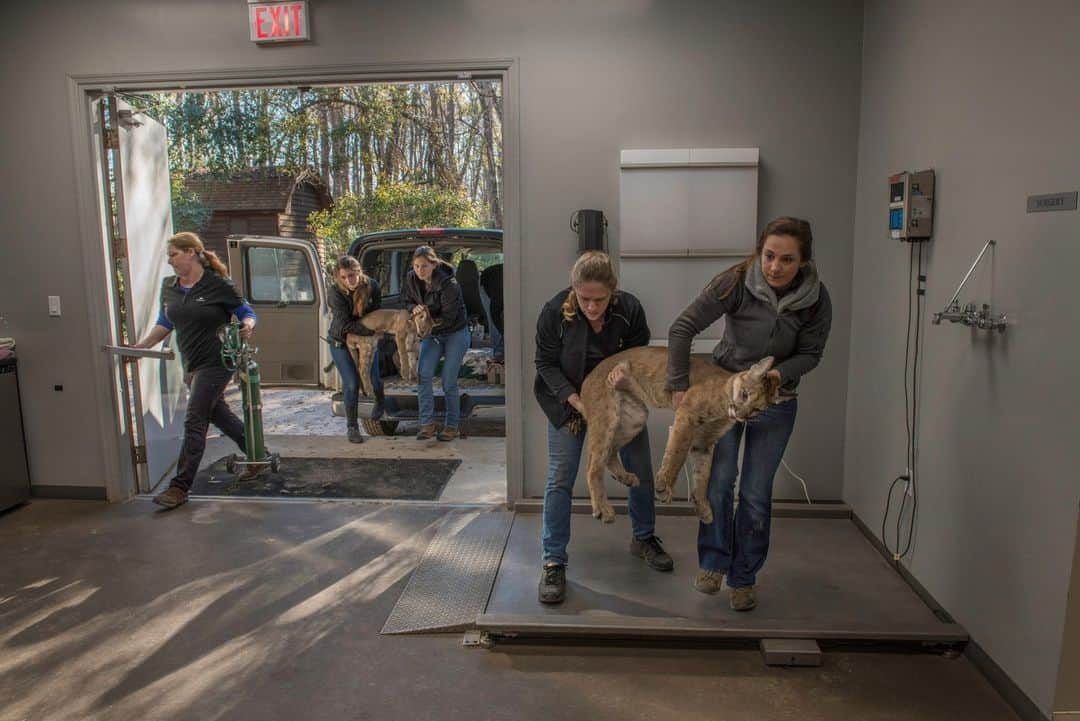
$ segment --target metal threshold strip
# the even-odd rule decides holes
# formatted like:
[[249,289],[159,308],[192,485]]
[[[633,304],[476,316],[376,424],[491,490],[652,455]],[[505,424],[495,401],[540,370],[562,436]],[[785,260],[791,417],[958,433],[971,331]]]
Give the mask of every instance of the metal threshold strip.
[[887,643],[914,642],[936,644],[954,644],[967,642],[970,636],[959,624],[942,623],[932,627],[924,626],[896,627],[886,629],[858,624],[815,627],[811,625],[764,621],[750,625],[728,625],[695,621],[691,619],[633,617],[629,616],[557,617],[541,614],[482,614],[475,625],[479,631],[501,638],[576,638],[617,640],[636,639],[690,640],[695,639],[713,640],[732,639],[755,640],[766,638],[798,638],[822,641],[875,641]]
[[[189,497],[189,503],[208,502],[291,504],[320,504],[324,503],[339,504],[396,505],[425,508],[480,510],[486,511],[505,510],[507,506],[506,502],[494,503],[441,502],[436,500],[357,498],[284,497],[236,496],[194,495]],[[133,500],[152,501],[154,494],[140,494],[133,497]]]

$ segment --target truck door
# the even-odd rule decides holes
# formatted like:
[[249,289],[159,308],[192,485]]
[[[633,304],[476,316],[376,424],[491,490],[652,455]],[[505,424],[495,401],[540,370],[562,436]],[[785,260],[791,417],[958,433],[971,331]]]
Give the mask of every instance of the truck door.
[[321,386],[323,377],[322,369],[329,354],[326,344],[319,337],[325,335],[323,316],[326,303],[322,272],[312,245],[304,240],[255,236],[230,237],[228,241],[230,266],[234,271],[234,278],[259,317],[253,343],[259,348],[258,357],[263,385]]

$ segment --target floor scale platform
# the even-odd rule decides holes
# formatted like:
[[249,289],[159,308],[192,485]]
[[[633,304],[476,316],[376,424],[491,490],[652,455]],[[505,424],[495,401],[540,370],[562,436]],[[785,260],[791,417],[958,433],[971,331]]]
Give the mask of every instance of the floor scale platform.
[[750,612],[735,612],[728,607],[727,589],[711,597],[695,590],[691,584],[698,567],[696,553],[697,517],[659,514],[655,532],[675,561],[674,572],[659,573],[628,552],[631,535],[629,518],[620,514],[612,525],[603,524],[586,513],[573,513],[565,603],[548,607],[537,602],[537,587],[541,570],[541,514],[518,512],[515,517],[502,561],[486,610],[477,618],[477,629],[493,638],[699,639],[703,640],[784,638],[842,642],[877,642],[937,646],[963,645],[969,637],[962,627],[935,613],[868,540],[850,517],[773,517],[769,558],[758,578],[758,607]]

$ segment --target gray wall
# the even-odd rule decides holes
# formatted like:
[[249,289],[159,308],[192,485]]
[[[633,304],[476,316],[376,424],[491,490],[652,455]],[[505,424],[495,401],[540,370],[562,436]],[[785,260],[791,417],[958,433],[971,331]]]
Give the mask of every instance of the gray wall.
[[1061,656],[1057,676],[1057,688],[1054,709],[1055,713],[1080,715],[1080,683],[1076,683],[1080,676],[1080,515],[1078,515],[1076,539],[1073,560],[1071,582],[1068,594],[1068,604],[1064,630]]
[[903,370],[908,246],[887,239],[887,175],[900,170],[937,169],[936,228],[929,246],[926,320],[949,299],[984,242],[997,239],[996,255],[970,281],[961,299],[992,303],[1012,319],[1004,336],[994,336],[958,325],[927,326],[924,336],[920,442],[919,518],[913,555],[906,561],[917,579],[942,603],[1048,716],[1053,702],[1080,489],[1077,479],[1076,364],[1080,307],[1070,298],[1080,257],[1080,213],[1025,213],[1026,195],[1080,189],[1080,144],[1077,139],[1080,8],[1074,0],[1061,0],[1025,6],[1009,2],[983,2],[977,10],[929,0],[906,3],[866,3],[853,279],[852,327],[843,496],[872,529],[879,529],[888,482],[905,469]]
[[[567,227],[572,210],[584,207],[601,208],[617,222],[620,148],[750,146],[761,147],[760,221],[785,212],[813,220],[822,275],[829,285],[837,312],[828,358],[804,387],[803,417],[788,458],[820,498],[839,496],[845,407],[846,361],[862,7],[857,0],[811,5],[793,0],[759,3],[702,1],[671,3],[630,0],[542,3],[501,0],[384,3],[317,0],[312,3],[313,44],[292,47],[256,47],[248,41],[243,2],[101,1],[87,14],[84,2],[43,2],[6,9],[7,36],[0,48],[5,96],[19,99],[18,108],[0,118],[4,242],[0,252],[0,307],[19,343],[30,456],[36,484],[104,486],[102,447],[96,422],[94,384],[101,383],[84,357],[92,351],[84,305],[87,294],[77,220],[76,191],[66,78],[72,75],[514,57],[519,61],[522,202],[524,359],[517,376],[531,385],[533,328],[540,304],[563,286],[577,244]],[[527,391],[525,425],[526,487],[542,488],[545,461],[544,420]],[[64,317],[47,319],[45,295],[63,295]],[[776,495],[798,495],[780,486]]]

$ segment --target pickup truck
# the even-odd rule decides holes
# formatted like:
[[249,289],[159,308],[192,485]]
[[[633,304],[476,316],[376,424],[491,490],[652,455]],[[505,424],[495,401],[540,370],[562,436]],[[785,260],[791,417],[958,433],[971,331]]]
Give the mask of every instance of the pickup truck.
[[[327,277],[311,243],[301,239],[260,236],[228,236],[227,241],[230,270],[259,317],[258,356],[264,386],[308,386],[338,390],[340,385],[325,339],[330,320],[326,300]],[[467,433],[468,419],[479,407],[505,407],[505,391],[501,374],[496,383],[489,382],[488,366],[493,359],[492,324],[488,310],[490,300],[480,287],[480,271],[503,263],[502,230],[469,228],[426,228],[384,231],[360,235],[350,245],[348,253],[359,260],[366,273],[380,282],[383,308],[403,308],[402,284],[411,264],[412,253],[418,245],[431,245],[443,259],[453,264],[465,298],[471,324],[484,330],[476,334],[463,364],[461,381],[463,431]],[[370,435],[393,435],[401,421],[418,419],[417,386],[400,379],[394,359],[394,339],[384,336],[379,345],[381,373],[385,390],[384,416],[378,420],[370,419],[375,399],[361,396],[358,409],[361,423]],[[340,390],[331,396],[331,413],[345,416]],[[439,378],[435,380],[436,416],[445,409]]]

